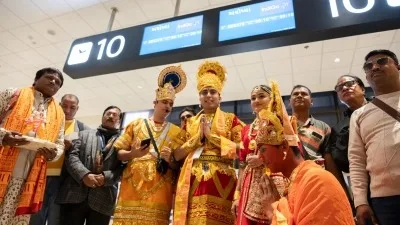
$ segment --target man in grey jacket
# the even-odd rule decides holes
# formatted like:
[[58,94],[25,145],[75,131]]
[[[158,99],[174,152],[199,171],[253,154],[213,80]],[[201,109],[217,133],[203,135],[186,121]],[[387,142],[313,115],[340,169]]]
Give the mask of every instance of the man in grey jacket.
[[108,106],[103,114],[101,126],[95,130],[88,130],[79,133],[79,139],[74,141],[70,153],[66,155],[65,165],[69,174],[63,182],[56,199],[56,203],[61,205],[61,216],[60,214],[61,225],[99,225],[108,225],[112,214],[113,214],[117,195],[117,184],[120,179],[124,166],[117,158],[117,153],[113,147],[113,143],[120,133],[121,110],[115,106]]

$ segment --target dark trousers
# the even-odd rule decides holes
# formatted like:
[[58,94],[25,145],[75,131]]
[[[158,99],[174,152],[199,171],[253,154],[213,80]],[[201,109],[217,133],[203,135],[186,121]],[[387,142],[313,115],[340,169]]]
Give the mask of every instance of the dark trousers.
[[108,216],[100,213],[91,209],[89,206],[87,201],[84,201],[84,202],[76,204],[61,204],[61,212],[60,217],[61,225],[85,225],[83,224],[90,225],[108,225],[110,221],[111,216]]
[[60,210],[59,205],[55,204],[54,202],[61,184],[62,180],[63,179],[59,176],[48,176],[46,182],[46,186],[44,198],[42,208],[38,213],[34,214],[31,216],[29,225],[46,225],[46,220],[48,225],[59,225],[60,223],[59,219],[60,215]]
[[400,223],[400,195],[396,195],[398,196],[383,197],[375,198],[371,198],[372,208],[378,221],[379,225],[399,225]]

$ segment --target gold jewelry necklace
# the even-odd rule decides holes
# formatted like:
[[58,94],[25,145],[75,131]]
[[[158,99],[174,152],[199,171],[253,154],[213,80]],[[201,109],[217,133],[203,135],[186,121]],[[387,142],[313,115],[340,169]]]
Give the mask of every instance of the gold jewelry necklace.
[[254,131],[256,127],[257,125],[258,127],[258,119],[256,118],[250,126],[250,129],[248,133],[248,137],[250,141],[249,142],[249,147],[248,145],[249,150],[254,151],[256,148],[257,144],[255,139],[256,135],[255,133],[254,135]]
[[153,119],[149,119],[151,126],[150,126],[153,131],[157,133],[161,131],[166,127],[164,126],[168,123],[165,121],[160,125],[157,125],[154,121]]

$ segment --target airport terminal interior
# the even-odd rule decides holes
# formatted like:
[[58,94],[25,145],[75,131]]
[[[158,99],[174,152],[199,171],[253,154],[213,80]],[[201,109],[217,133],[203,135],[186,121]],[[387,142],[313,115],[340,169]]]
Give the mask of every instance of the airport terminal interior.
[[[186,73],[187,81],[186,87],[176,95],[173,109],[167,120],[180,126],[180,111],[188,105],[197,111],[201,110],[197,83],[199,66],[206,61],[217,61],[226,68],[226,81],[221,93],[222,102],[219,107],[224,111],[233,113],[246,124],[251,124],[256,119],[249,99],[256,85],[269,85],[271,80],[277,82],[289,115],[293,113],[288,100],[294,85],[304,85],[312,91],[313,102],[310,115],[332,127],[342,120],[347,107],[341,102],[335,89],[339,76],[352,75],[359,77],[366,86],[365,92],[368,97],[375,96],[366,78],[364,57],[373,50],[386,49],[400,56],[400,0],[197,0],[0,0],[0,90],[32,86],[37,71],[46,67],[56,68],[64,74],[64,84],[54,97],[59,101],[66,94],[75,94],[79,99],[79,109],[75,118],[94,130],[101,124],[104,109],[111,105],[118,106],[124,114],[120,128],[125,129],[128,124],[138,118],[148,118],[153,114],[160,71],[169,66],[179,66]],[[345,182],[349,185],[348,173]]]

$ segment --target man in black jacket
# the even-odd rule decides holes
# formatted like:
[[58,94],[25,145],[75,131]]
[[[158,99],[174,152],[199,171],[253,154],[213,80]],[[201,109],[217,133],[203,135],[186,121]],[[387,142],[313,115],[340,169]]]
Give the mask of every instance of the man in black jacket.
[[98,129],[85,131],[79,133],[79,139],[74,141],[72,149],[66,159],[65,164],[69,174],[61,186],[60,190],[56,199],[56,203],[61,205],[61,212],[60,219],[62,225],[100,225],[108,225],[111,217],[113,214],[117,195],[118,183],[123,170],[123,163],[117,159],[117,153],[112,146],[115,140],[120,134],[119,128],[121,119],[121,110],[115,106],[110,106],[104,111],[101,125]]

